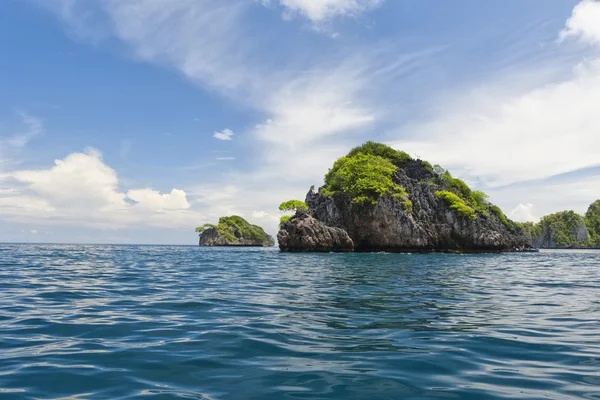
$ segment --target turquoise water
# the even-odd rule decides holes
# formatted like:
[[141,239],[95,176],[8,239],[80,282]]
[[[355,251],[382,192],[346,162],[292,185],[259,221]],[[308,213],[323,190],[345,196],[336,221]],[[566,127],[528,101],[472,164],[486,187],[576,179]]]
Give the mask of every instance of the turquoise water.
[[192,247],[41,245],[0,245],[0,399],[77,399],[305,399],[600,399],[600,253],[591,251],[492,255],[282,254],[273,249],[204,249]]

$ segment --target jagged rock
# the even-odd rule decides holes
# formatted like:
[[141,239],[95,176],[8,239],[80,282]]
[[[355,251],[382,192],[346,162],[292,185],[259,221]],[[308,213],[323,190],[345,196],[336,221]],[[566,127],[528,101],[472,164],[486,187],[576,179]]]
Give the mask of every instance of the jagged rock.
[[320,248],[338,251],[331,243],[330,236],[320,235],[314,232],[329,232],[336,228],[346,233],[349,238],[341,248],[346,252],[351,241],[354,251],[422,252],[439,251],[472,252],[496,252],[528,249],[531,244],[521,227],[506,218],[499,208],[487,203],[476,210],[470,208],[474,215],[470,218],[452,208],[450,203],[439,196],[439,191],[451,190],[439,174],[433,171],[430,165],[419,160],[393,161],[397,168],[392,177],[393,183],[404,189],[408,195],[402,200],[388,192],[373,203],[369,202],[357,203],[347,193],[337,192],[332,195],[321,189],[316,193],[311,190],[307,195],[306,202],[309,208],[306,214],[298,214],[283,225],[278,235],[282,251],[313,251]]
[[352,252],[354,248],[353,241],[344,229],[329,227],[306,213],[298,213],[293,219],[285,223],[278,235],[278,240],[280,248],[284,251],[293,252]]

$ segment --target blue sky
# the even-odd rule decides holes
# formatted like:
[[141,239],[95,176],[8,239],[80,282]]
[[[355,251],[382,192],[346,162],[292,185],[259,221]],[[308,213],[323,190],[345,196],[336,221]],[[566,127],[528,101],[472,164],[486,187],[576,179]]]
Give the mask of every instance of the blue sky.
[[491,197],[513,219],[524,221],[567,208],[582,212],[600,196],[600,3],[595,1],[559,1],[323,0],[27,0],[6,0],[0,18],[0,241],[195,244],[194,226],[236,213],[276,234],[279,202],[292,198],[303,198],[310,185],[319,185],[330,164],[350,148],[367,140],[381,141],[445,167]]

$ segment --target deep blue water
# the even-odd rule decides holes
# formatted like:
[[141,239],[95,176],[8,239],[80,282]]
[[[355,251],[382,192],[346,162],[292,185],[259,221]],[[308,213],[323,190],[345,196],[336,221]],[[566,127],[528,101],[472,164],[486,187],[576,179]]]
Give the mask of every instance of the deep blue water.
[[592,251],[492,255],[282,254],[273,249],[203,249],[194,247],[43,245],[0,245],[0,399],[77,399],[167,399],[172,398],[209,399],[600,399],[600,253]]

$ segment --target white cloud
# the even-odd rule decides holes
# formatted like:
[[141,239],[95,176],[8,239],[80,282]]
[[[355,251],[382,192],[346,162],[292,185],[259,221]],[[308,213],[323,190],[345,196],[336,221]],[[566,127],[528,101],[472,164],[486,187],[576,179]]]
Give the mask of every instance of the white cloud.
[[213,132],[213,137],[219,140],[225,141],[229,141],[233,140],[234,132],[229,129],[225,129],[221,131],[217,131]]
[[[499,186],[521,181],[539,179],[600,164],[598,157],[600,114],[596,109],[600,101],[600,54],[576,65],[560,79],[548,82],[534,88],[509,87],[505,84],[483,84],[477,89],[455,95],[451,101],[440,106],[445,111],[426,123],[410,126],[407,130],[409,138],[393,142],[395,146],[447,167],[471,181],[481,181],[490,186]],[[597,15],[600,3],[585,1],[576,7],[568,29],[583,38],[595,37],[600,21]],[[536,71],[529,71],[530,75],[540,74]],[[589,18],[595,21],[592,25]]]
[[245,79],[250,73],[250,66],[243,62],[253,50],[251,44],[242,39],[249,36],[239,22],[241,16],[253,3],[234,0],[187,0],[167,1],[145,0],[67,0],[49,1],[39,0],[48,8],[56,12],[72,31],[76,35],[81,39],[96,42],[108,36],[114,36],[129,46],[136,57],[142,60],[159,64],[174,65],[187,77],[223,90],[231,90],[244,85],[249,81]]
[[100,153],[94,149],[89,149],[83,153],[74,153],[61,160],[56,160],[53,167],[47,169],[14,171],[3,177],[3,182],[13,181],[9,190],[0,191],[0,216],[18,222],[64,224],[88,226],[100,228],[137,228],[141,226],[148,226],[172,228],[191,228],[195,223],[200,222],[202,215],[190,209],[186,194],[183,190],[172,189],[170,193],[162,194],[154,189],[132,189],[124,193],[119,190],[119,183],[116,172],[104,163]]
[[17,154],[34,138],[44,132],[44,129],[42,120],[26,113],[20,112],[19,116],[24,127],[24,131],[11,134],[5,137],[0,137],[0,167],[7,163]]
[[44,130],[42,120],[26,113],[19,113],[19,114],[23,123],[27,128],[25,132],[19,133],[5,140],[4,143],[9,146],[13,148],[19,149],[24,147],[35,137],[43,133]]
[[237,159],[234,157],[216,157],[216,160],[221,161],[232,161]]
[[384,0],[277,0],[286,10],[286,17],[295,14],[300,14],[316,23],[322,22],[328,20],[338,17],[354,17],[380,5]]
[[185,210],[191,208],[186,198],[186,194],[183,190],[173,189],[170,193],[162,194],[158,191],[150,189],[139,189],[135,190],[131,190],[127,192],[127,198],[136,202],[138,207],[153,211],[178,210]]
[[574,8],[571,18],[567,21],[565,29],[561,32],[561,40],[570,37],[574,37],[579,39],[586,43],[600,45],[600,2],[593,0],[584,0]]
[[519,204],[515,209],[510,212],[509,216],[512,220],[520,222],[536,222],[540,219],[535,214],[534,204],[529,203],[527,204]]

